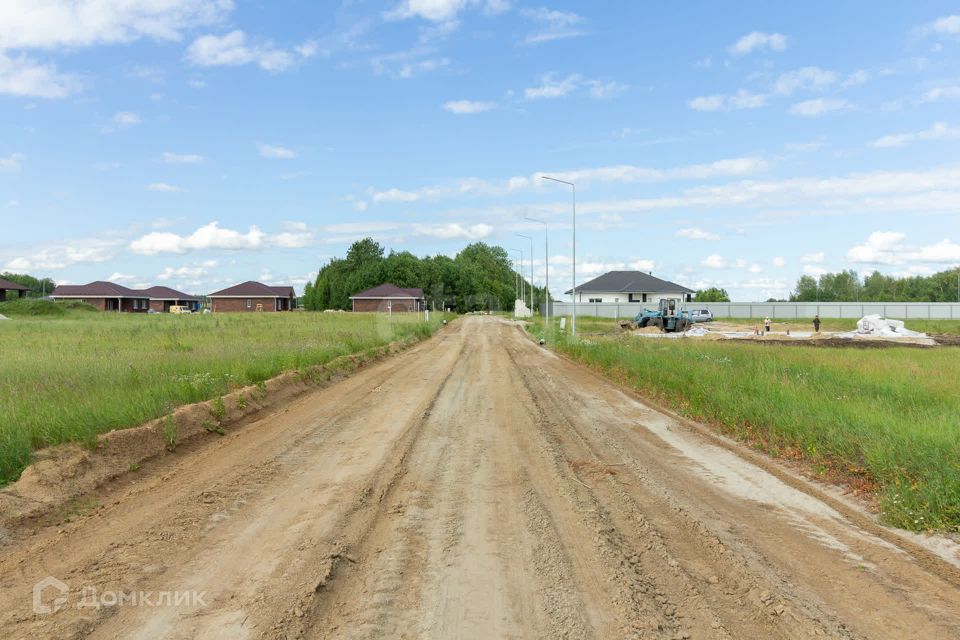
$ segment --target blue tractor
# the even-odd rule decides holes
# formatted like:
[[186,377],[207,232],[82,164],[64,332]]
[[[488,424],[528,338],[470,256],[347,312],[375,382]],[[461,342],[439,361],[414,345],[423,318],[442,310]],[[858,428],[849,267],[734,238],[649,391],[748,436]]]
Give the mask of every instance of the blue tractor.
[[663,332],[683,332],[693,324],[688,310],[678,308],[676,299],[661,299],[657,310],[644,309],[636,315],[634,322],[640,328],[651,326],[656,326]]

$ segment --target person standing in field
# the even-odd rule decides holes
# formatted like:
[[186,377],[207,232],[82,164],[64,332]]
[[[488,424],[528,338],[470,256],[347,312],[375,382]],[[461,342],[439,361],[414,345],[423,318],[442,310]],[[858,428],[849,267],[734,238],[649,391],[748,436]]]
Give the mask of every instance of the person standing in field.
[[764,322],[765,334],[766,334],[770,333],[771,329],[771,320],[769,317],[765,317]]
[[813,321],[813,325],[816,333],[820,333],[820,328],[821,322],[818,314],[814,317]]

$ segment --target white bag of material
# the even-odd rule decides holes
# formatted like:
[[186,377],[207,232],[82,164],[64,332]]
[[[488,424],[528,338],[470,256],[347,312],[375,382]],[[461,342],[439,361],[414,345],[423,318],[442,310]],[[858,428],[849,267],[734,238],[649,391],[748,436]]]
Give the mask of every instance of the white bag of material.
[[857,334],[879,337],[902,337],[923,338],[927,337],[926,334],[909,330],[904,327],[904,321],[884,318],[879,315],[868,315],[860,319],[857,323]]
[[517,299],[515,302],[514,315],[515,317],[524,318],[532,317],[532,312],[528,309],[523,300]]

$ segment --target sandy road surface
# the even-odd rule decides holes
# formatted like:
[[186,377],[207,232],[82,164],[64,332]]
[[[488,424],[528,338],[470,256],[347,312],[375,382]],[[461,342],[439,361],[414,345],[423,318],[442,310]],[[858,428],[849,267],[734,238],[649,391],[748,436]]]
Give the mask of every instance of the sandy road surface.
[[[797,638],[960,638],[960,592],[954,567],[907,551],[678,422],[639,403],[587,371],[530,343],[516,326],[494,319],[469,316],[431,340],[226,436],[143,471],[136,479],[98,497],[104,506],[66,526],[20,539],[0,549],[0,638]],[[33,584],[49,574],[70,586],[63,609],[51,614],[34,614],[30,595]],[[110,593],[148,593],[146,602],[78,608],[85,589],[111,604]],[[193,591],[200,599],[164,600],[160,593]]]

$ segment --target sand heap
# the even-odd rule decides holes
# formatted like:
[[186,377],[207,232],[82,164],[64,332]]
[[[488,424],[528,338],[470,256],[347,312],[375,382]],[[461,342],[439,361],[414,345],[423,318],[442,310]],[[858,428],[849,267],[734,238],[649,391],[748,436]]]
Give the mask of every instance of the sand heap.
[[527,318],[532,317],[532,313],[530,309],[528,309],[523,300],[517,299],[515,301],[514,316],[521,318]]

